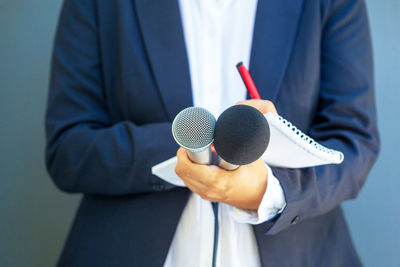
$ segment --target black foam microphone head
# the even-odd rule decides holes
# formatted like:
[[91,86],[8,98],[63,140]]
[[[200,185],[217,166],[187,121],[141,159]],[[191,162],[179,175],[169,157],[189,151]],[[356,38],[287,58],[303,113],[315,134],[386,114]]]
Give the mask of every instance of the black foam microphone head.
[[229,163],[237,165],[245,165],[253,162],[262,156],[268,145],[270,137],[270,131],[268,123],[263,114],[253,107],[245,105],[236,105],[229,108],[222,113],[217,120],[214,135],[214,146],[216,151],[220,157]]

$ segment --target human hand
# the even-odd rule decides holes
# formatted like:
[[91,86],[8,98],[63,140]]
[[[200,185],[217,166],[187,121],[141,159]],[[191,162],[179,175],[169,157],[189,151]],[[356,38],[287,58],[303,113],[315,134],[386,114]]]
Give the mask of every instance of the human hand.
[[248,165],[243,165],[232,171],[225,170],[217,166],[196,164],[189,159],[185,149],[181,148],[177,152],[177,163],[175,171],[189,189],[204,199],[214,202],[222,202],[242,209],[257,210],[260,204],[266,189],[267,183],[267,169],[264,161],[260,159]]
[[[251,164],[243,165],[232,171],[225,170],[217,166],[196,164],[189,159],[185,150],[181,147],[177,152],[177,157],[178,161],[176,166],[175,171],[189,189],[204,199],[214,202],[222,202],[242,209],[257,210],[265,193],[267,182],[267,169],[263,160],[259,159]],[[248,105],[255,108],[264,114],[268,112],[277,113],[275,106],[271,101],[265,100],[253,100],[239,101],[237,104]]]

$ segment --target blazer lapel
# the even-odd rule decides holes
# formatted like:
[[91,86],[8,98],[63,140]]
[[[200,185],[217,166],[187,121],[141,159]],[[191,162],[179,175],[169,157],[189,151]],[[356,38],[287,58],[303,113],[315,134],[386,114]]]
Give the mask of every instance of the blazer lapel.
[[[189,70],[184,40],[180,13],[178,4],[176,0],[165,0],[161,1],[153,0],[134,0],[140,25],[151,66],[167,111],[171,121],[177,113],[184,108],[192,105],[192,97]],[[295,38],[304,0],[291,1],[287,0],[259,0],[257,9],[250,62],[250,72],[262,98],[274,101],[280,88],[290,56]]]
[[258,4],[254,29],[253,40],[249,70],[253,78],[255,84],[259,91],[261,98],[274,101],[280,88],[281,83],[285,73],[290,56],[297,31],[300,16],[302,10],[303,0],[298,0],[294,1],[288,0],[259,0]]
[[171,120],[175,117],[178,112],[187,107],[192,105],[192,98],[189,71],[180,13],[178,4],[176,0],[164,0],[160,1],[156,0],[134,0],[137,11],[139,22],[147,52],[153,72],[170,119]]
[[[284,77],[293,46],[296,35],[300,17],[302,12],[303,0],[297,0],[293,1],[287,0],[258,0],[258,4],[253,39],[249,70],[253,78],[255,84],[259,91],[261,98],[275,101],[281,85],[282,80]],[[262,266],[268,265],[268,263],[263,248],[268,247],[268,240],[264,233],[272,226],[273,222],[269,221],[258,225],[254,225],[253,228],[257,242]]]

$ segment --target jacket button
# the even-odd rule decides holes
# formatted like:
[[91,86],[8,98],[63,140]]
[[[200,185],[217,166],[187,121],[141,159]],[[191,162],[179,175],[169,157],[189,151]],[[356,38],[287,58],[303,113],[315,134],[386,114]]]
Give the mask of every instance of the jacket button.
[[162,184],[154,184],[153,186],[153,190],[156,191],[160,192],[161,191],[166,187]]
[[297,224],[300,218],[299,216],[295,216],[292,220],[291,223],[292,225]]

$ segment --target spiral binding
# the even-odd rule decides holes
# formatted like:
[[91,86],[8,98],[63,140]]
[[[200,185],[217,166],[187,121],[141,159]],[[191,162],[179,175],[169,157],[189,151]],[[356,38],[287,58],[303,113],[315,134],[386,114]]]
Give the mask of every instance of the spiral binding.
[[290,122],[277,114],[272,114],[271,112],[272,117],[274,117],[278,119],[282,124],[290,129],[299,139],[307,145],[303,147],[305,148],[309,145],[313,146],[315,149],[324,153],[331,155],[340,156],[339,161],[343,161],[343,155],[341,152],[331,149],[328,148],[320,144],[316,141],[304,133]]

